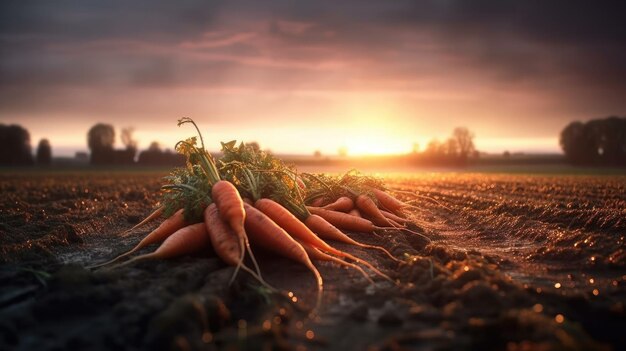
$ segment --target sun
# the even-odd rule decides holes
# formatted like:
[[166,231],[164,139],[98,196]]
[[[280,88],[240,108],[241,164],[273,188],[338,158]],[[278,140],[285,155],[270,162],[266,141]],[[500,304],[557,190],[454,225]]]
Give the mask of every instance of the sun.
[[343,140],[343,147],[346,147],[348,156],[358,156],[404,154],[410,151],[412,146],[402,134],[405,132],[397,122],[393,112],[378,105],[371,105],[363,106],[353,109],[351,117],[350,133]]
[[410,146],[404,145],[393,137],[393,135],[389,135],[385,133],[379,133],[375,135],[359,135],[349,139],[344,143],[348,155],[353,156],[369,156],[380,155],[403,154],[408,152]]

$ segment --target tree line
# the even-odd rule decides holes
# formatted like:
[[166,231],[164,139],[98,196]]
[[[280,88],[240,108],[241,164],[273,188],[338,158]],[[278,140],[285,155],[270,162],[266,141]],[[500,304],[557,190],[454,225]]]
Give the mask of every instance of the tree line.
[[[99,123],[89,129],[87,136],[87,145],[90,150],[90,164],[95,165],[131,165],[162,166],[184,166],[184,157],[169,150],[163,150],[157,142],[152,142],[147,150],[140,152],[136,160],[138,150],[137,143],[133,138],[133,128],[122,129],[121,140],[123,145],[123,149],[115,149],[115,131],[112,125]],[[33,157],[29,132],[21,126],[0,124],[0,166],[31,166],[36,164],[40,166],[49,166],[52,162],[52,148],[48,139],[41,139],[38,145],[35,156]]]
[[626,166],[626,117],[611,116],[603,119],[596,119],[585,122],[576,121],[569,124],[564,128],[560,135],[560,144],[569,162],[576,165],[593,166]]
[[135,162],[135,158],[138,150],[137,145],[137,141],[133,139],[133,128],[122,128],[121,138],[123,149],[114,149],[115,137],[115,131],[112,125],[108,124],[98,123],[89,130],[87,136],[88,146],[91,152],[90,163],[94,165],[134,165],[132,164],[155,166],[180,166],[184,165],[185,160],[183,156],[168,150],[162,150],[158,142],[152,142],[147,150],[141,152]]
[[473,159],[478,158],[479,154],[474,145],[474,134],[468,129],[464,127],[456,127],[453,131],[451,136],[441,143],[437,138],[430,141],[423,152],[419,153],[419,145],[415,144],[412,157],[414,162],[425,165],[444,166],[465,166]]
[[36,156],[33,158],[29,131],[18,125],[8,125],[0,124],[0,165],[11,166],[30,166],[36,163],[39,165],[50,165],[52,160],[51,146],[47,139],[41,139],[36,150]]
[[[587,166],[626,166],[626,117],[611,116],[603,119],[596,119],[585,122],[578,121],[569,123],[561,132],[559,141],[566,158],[571,164]],[[129,128],[123,129],[121,135],[123,149],[115,149],[115,131],[112,125],[99,123],[90,128],[87,134],[87,144],[90,150],[90,163],[94,165],[134,165],[176,166],[184,164],[184,157],[169,150],[163,150],[157,142],[152,142],[147,150],[142,151],[137,158],[137,143],[133,138],[133,130]],[[29,131],[20,126],[0,124],[0,166],[13,166],[50,165],[52,161],[52,150],[49,140],[41,138],[33,158]],[[466,164],[473,158],[479,157],[473,142],[474,134],[466,128],[456,128],[448,139],[442,142],[435,140],[430,141],[423,152],[418,152],[418,144],[414,146],[413,158],[417,163],[424,164],[461,166]]]

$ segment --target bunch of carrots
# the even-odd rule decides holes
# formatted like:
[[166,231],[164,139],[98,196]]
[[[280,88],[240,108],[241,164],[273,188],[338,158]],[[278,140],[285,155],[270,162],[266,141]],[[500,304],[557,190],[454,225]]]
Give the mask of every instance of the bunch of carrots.
[[[372,233],[379,230],[409,230],[406,225],[410,223],[405,211],[409,206],[389,194],[380,180],[350,172],[342,177],[299,173],[291,166],[286,165],[270,153],[248,144],[222,143],[222,157],[216,158],[206,151],[202,134],[193,120],[183,117],[177,125],[192,124],[199,136],[180,141],[175,149],[186,157],[186,167],[174,170],[165,180],[166,184],[162,186],[163,197],[159,207],[140,223],[122,234],[125,235],[159,218],[165,218],[158,227],[143,238],[135,247],[107,262],[92,266],[94,268],[118,262],[150,244],[161,243],[154,252],[134,257],[120,264],[126,265],[139,260],[172,258],[188,254],[211,245],[217,255],[227,264],[235,267],[231,283],[242,269],[271,291],[277,291],[264,280],[251,246],[258,246],[303,265],[313,273],[317,288],[317,308],[320,304],[323,290],[323,279],[312,261],[330,261],[356,270],[372,283],[371,278],[361,266],[370,270],[380,277],[392,281],[389,277],[365,260],[331,246],[327,241],[337,241],[378,251],[399,263],[403,263],[382,247],[360,243],[347,236],[344,231]],[[247,255],[252,267],[244,261]]]

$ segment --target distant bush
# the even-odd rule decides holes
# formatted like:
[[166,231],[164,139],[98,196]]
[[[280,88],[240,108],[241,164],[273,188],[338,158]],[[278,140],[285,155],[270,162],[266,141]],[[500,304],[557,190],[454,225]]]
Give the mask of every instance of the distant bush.
[[36,155],[36,161],[38,165],[47,166],[51,164],[52,159],[52,155],[51,146],[49,140],[45,139],[41,139],[38,145]]
[[585,123],[577,121],[569,124],[564,128],[560,135],[560,144],[569,162],[573,164],[580,165],[617,166],[626,166],[626,117],[611,116],[603,119],[597,119],[589,121]]
[[30,135],[28,131],[19,125],[8,125],[0,124],[0,165],[17,166],[33,165],[33,157],[31,153]]

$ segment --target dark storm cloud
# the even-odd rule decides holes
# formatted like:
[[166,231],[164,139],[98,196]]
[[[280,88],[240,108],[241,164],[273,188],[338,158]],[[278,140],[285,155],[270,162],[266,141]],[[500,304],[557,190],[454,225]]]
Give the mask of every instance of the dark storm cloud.
[[35,1],[7,0],[0,3],[0,32],[4,37],[11,36],[27,39],[46,39],[54,41],[82,41],[100,39],[128,38],[162,40],[176,40],[201,33],[209,27],[218,5],[218,1],[154,1],[142,0],[134,1],[112,0],[105,1],[81,0],[49,1],[43,0]]
[[[176,87],[185,85],[235,88],[240,87],[270,88],[348,89],[367,75],[377,80],[365,82],[373,88],[408,89],[425,86],[423,82],[449,81],[474,76],[508,87],[539,88],[558,93],[574,86],[590,99],[606,96],[607,89],[615,96],[626,93],[626,11],[622,1],[454,1],[257,1],[76,1],[3,1],[0,6],[0,88],[14,97],[52,88],[108,85],[123,87]],[[2,104],[11,103],[0,97]]]

